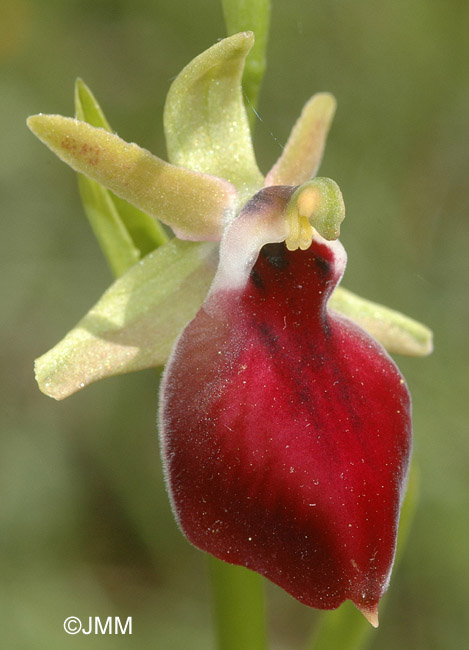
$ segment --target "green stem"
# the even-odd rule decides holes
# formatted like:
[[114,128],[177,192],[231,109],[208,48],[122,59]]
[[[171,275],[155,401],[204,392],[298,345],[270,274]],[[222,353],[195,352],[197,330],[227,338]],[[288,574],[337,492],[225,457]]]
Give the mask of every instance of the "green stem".
[[212,588],[214,623],[217,639],[217,650],[266,650],[266,634],[263,580],[261,576],[242,567],[231,565],[209,556],[210,573]]
[[322,614],[319,630],[315,636],[313,641],[308,647],[312,650],[361,650],[365,645],[369,637],[373,632],[376,633],[360,612],[355,607],[351,601],[347,601],[336,611],[327,611]]
[[257,104],[260,87],[266,66],[266,50],[270,21],[270,0],[222,0],[223,12],[228,36],[243,31],[253,31],[255,35],[255,43],[247,58],[243,78],[243,87],[246,97],[246,102],[251,128],[255,122],[255,111]]

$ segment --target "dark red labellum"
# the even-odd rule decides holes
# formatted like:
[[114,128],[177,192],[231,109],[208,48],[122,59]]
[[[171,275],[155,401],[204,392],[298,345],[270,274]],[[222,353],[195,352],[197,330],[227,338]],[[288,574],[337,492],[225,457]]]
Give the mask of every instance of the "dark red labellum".
[[183,332],[167,369],[162,396],[162,442],[168,485],[176,517],[186,536],[194,545],[226,561],[248,567],[267,577],[305,604],[322,609],[334,609],[350,598],[364,614],[372,617],[388,583],[394,557],[399,514],[411,449],[411,405],[406,385],[393,361],[378,343],[352,322],[327,309],[327,300],[342,275],[334,247],[316,239],[309,250],[289,252],[283,243],[264,245],[245,288],[218,290]]

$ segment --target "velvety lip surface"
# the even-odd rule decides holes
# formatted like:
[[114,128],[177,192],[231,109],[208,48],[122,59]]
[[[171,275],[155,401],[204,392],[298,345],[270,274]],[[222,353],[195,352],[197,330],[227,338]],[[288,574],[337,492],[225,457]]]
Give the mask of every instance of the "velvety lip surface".
[[203,307],[181,336],[166,371],[162,395],[162,447],[168,485],[176,517],[187,538],[198,547],[222,559],[258,571],[307,605],[330,610],[350,598],[365,614],[374,612],[388,583],[394,557],[400,504],[407,474],[411,445],[411,404],[406,385],[393,361],[378,343],[350,321],[327,309],[327,301],[342,273],[333,247],[315,239],[309,251],[287,251],[283,243],[264,246],[244,289],[223,289],[210,296],[210,311]]

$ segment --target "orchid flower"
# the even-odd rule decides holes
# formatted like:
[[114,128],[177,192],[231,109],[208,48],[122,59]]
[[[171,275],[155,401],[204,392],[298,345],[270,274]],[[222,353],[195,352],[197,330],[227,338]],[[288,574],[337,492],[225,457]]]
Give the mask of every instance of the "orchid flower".
[[60,400],[98,379],[167,363],[160,396],[160,433],[164,467],[174,515],[189,542],[221,559],[258,571],[308,606],[333,610],[348,598],[376,626],[378,602],[387,587],[394,558],[400,507],[405,489],[411,449],[411,405],[407,385],[387,352],[424,356],[431,351],[431,333],[424,326],[396,312],[363,299],[338,286],[346,266],[346,254],[338,238],[345,212],[341,192],[333,180],[316,177],[336,104],[331,94],[317,93],[306,104],[278,160],[264,179],[256,163],[241,88],[242,69],[254,39],[249,31],[222,40],[188,64],[172,84],[163,113],[169,163],[116,136],[98,110],[94,126],[80,120],[58,116],[35,115],[27,121],[32,131],[72,168],[96,182],[101,202],[112,212],[122,199],[170,227],[176,236],[141,259],[124,260],[123,268],[129,267],[67,336],[36,362],[37,379],[43,392]]

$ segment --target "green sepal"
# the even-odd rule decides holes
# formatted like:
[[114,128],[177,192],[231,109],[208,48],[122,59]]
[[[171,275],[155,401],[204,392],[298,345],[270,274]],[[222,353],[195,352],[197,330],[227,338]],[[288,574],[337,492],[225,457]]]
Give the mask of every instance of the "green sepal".
[[236,187],[239,193],[239,207],[263,186],[263,177],[258,168],[255,158],[248,121],[242,97],[241,80],[246,58],[254,42],[253,32],[243,32],[222,40],[191,61],[180,73],[171,86],[167,96],[164,113],[164,125],[169,159],[172,163],[192,170],[225,178]]
[[159,221],[130,203],[111,192],[109,192],[121,218],[135,245],[139,249],[142,258],[143,257],[168,241],[170,237],[166,232],[163,226]]
[[327,137],[336,107],[336,102],[333,96],[328,93],[316,93],[305,105],[300,116],[293,128],[286,144],[280,157],[267,175],[265,181],[265,186],[278,185],[301,185],[316,175],[322,159]]
[[[84,209],[90,224],[105,257],[114,275],[119,277],[123,273],[140,259],[140,254],[125,226],[115,206],[110,192],[96,182],[79,173],[78,178],[78,185]],[[75,107],[77,118],[110,131],[111,129],[98,103],[81,80],[78,80],[75,87]]]
[[87,315],[51,350],[36,360],[35,367],[37,383],[44,393],[59,400],[68,396],[95,381],[111,376],[163,365],[167,360],[176,338],[188,321],[194,317],[202,304],[215,274],[217,259],[217,245],[209,242],[200,243],[186,242],[174,238],[144,258],[113,283]]
[[[78,184],[83,206],[93,231],[114,275],[118,277],[139,260],[141,255],[125,225],[114,202],[112,193],[96,182],[84,175],[78,173]],[[95,98],[84,83],[79,78],[75,85],[75,104],[76,118],[111,132],[111,128],[101,108]]]
[[431,330],[424,325],[401,313],[363,298],[339,286],[334,292],[329,301],[329,307],[350,318],[378,340],[389,353],[411,356],[425,356],[431,353],[433,349],[433,336]]
[[179,238],[193,240],[219,240],[225,224],[234,217],[236,205],[236,189],[224,179],[199,173],[171,165],[135,144],[129,144],[116,135],[78,120],[57,115],[37,115],[28,118],[28,125],[32,132],[73,169],[88,176],[130,203],[170,226]]
[[116,208],[110,192],[96,182],[78,173],[78,184],[82,203],[92,229],[114,276],[119,277],[139,260],[141,256],[126,228]]
[[[102,196],[107,195],[114,207],[114,211],[118,214],[123,227],[127,230],[133,245],[139,252],[138,258],[144,256],[168,240],[168,236],[159,222],[149,215],[100,186],[102,195],[98,205],[85,204],[85,208],[96,236],[100,239],[99,232],[99,209],[104,200]],[[104,114],[97,100],[89,88],[81,79],[77,79],[75,86],[75,114],[77,119],[112,132],[111,127]],[[85,202],[84,195],[88,197],[98,194],[97,190],[87,191],[88,186],[93,187],[97,183],[81,174],[80,187],[83,202]],[[104,249],[105,256],[109,259],[111,267],[115,272],[115,266],[108,254]],[[96,217],[91,222],[90,210]],[[104,213],[103,217],[105,221],[108,216]],[[98,214],[98,221],[95,219]]]
[[271,5],[270,0],[222,0],[223,12],[228,36],[250,30],[255,34],[255,42],[246,59],[242,82],[246,100],[246,108],[252,128],[255,122],[256,116],[255,109],[257,105],[259,92],[266,65],[266,50],[270,21]]
[[113,131],[101,107],[96,98],[89,88],[82,79],[77,78],[75,85],[74,94],[75,115],[78,120],[86,122],[93,126],[103,128],[109,132]]

